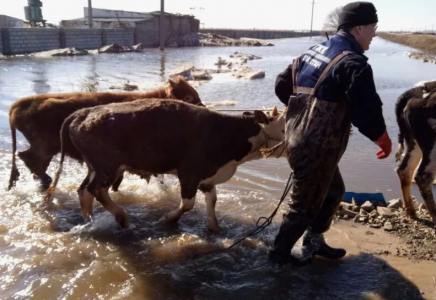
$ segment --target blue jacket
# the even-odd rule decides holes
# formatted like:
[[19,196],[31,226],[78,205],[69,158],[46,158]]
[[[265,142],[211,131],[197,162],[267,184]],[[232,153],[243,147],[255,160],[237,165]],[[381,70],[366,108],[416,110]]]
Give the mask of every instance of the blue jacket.
[[[377,140],[385,131],[386,127],[382,112],[382,103],[379,96],[376,91],[371,66],[367,63],[368,58],[363,55],[363,50],[353,36],[342,30],[328,41],[311,47],[302,57],[297,79],[297,86],[310,87],[314,87],[322,71],[327,65],[329,60],[333,59],[336,55],[344,51],[352,51],[353,53],[348,55],[339,61],[332,69],[317,91],[316,97],[321,100],[337,102],[346,101],[348,109],[347,113],[353,125],[358,128],[360,132],[373,141]],[[293,92],[292,79],[292,64],[286,70],[278,75],[276,80],[275,93],[286,106],[290,96]]]

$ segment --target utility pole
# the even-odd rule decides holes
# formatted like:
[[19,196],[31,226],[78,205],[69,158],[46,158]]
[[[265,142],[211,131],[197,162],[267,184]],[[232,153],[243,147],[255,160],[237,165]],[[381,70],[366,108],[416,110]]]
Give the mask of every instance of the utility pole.
[[206,23],[202,22],[201,24],[201,19],[200,14],[203,9],[204,12],[205,8],[201,7],[190,7],[191,10],[196,10],[198,9],[199,11],[198,18],[200,22],[200,26],[202,24],[203,26],[203,30],[204,28],[204,24]]
[[310,34],[310,38],[312,38],[312,32],[313,18],[314,4],[314,0],[312,0],[312,10],[311,23]]
[[165,38],[164,21],[164,0],[161,0],[161,4],[160,19],[160,24],[159,28],[160,36],[160,50],[164,50]]
[[92,0],[88,0],[88,18],[89,28],[92,28],[93,27],[93,23],[92,8]]

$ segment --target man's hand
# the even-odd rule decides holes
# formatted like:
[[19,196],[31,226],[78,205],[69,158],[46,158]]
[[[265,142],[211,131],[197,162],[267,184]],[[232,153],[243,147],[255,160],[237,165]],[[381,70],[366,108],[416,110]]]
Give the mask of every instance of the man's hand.
[[392,143],[386,130],[381,137],[375,141],[375,145],[376,144],[382,149],[377,152],[377,158],[379,159],[383,159],[389,156],[392,150]]

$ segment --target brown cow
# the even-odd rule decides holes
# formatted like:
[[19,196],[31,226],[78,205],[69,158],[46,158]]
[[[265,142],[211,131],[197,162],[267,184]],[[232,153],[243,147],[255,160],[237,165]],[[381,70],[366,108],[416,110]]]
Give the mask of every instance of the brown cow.
[[[52,158],[60,151],[60,144],[59,133],[63,122],[70,114],[82,108],[112,103],[129,102],[139,99],[150,98],[175,98],[193,104],[203,106],[198,94],[192,86],[181,77],[177,77],[174,81],[170,80],[166,87],[145,93],[130,93],[126,92],[116,93],[101,92],[97,93],[74,93],[52,94],[43,94],[19,99],[11,105],[9,112],[9,118],[12,137],[12,169],[8,189],[12,187],[19,178],[19,173],[15,163],[16,143],[16,129],[22,132],[30,145],[28,149],[17,154],[33,174],[41,180],[42,188],[46,190],[52,181],[46,171]],[[79,161],[83,161],[81,156],[69,142],[63,146],[67,155]],[[113,186],[116,191],[122,179],[122,176]]]
[[[415,87],[402,94],[397,101],[396,108],[396,115],[399,128],[399,147],[396,156],[397,161],[401,160],[400,164],[396,171],[400,179],[404,204],[407,214],[412,217],[416,217],[415,208],[412,199],[410,188],[413,175],[432,219],[436,224],[436,206],[433,195],[433,183],[436,171],[436,81],[418,83]],[[406,153],[402,157],[404,139],[406,142]],[[416,174],[414,175],[417,166],[418,168]]]
[[[208,219],[207,228],[214,231],[220,230],[215,216],[216,190],[215,185],[228,181],[234,174],[241,163],[262,158],[260,148],[276,146],[283,139],[284,133],[285,118],[277,113],[276,107],[269,118],[260,110],[251,115],[236,116],[223,114],[173,100],[139,100],[130,103],[109,105],[83,109],[76,112],[66,119],[61,130],[62,144],[70,139],[83,156],[89,171],[78,192],[83,216],[87,220],[92,214],[92,204],[94,197],[110,212],[115,216],[116,220],[122,227],[127,228],[129,221],[127,213],[113,202],[107,191],[119,175],[126,171],[143,176],[154,174],[174,174],[178,176],[181,188],[181,203],[179,208],[166,215],[168,221],[177,221],[183,213],[193,208],[197,188],[205,193]],[[54,181],[45,199],[49,199],[57,184],[62,167],[65,151],[62,150],[60,166]]]

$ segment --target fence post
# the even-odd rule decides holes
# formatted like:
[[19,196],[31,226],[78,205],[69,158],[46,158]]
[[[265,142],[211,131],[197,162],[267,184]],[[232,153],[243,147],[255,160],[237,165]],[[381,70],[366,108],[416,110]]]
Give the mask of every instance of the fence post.
[[66,39],[65,30],[62,28],[60,28],[59,31],[59,48],[66,48]]
[[9,55],[13,54],[11,52],[10,38],[9,29],[7,28],[1,28],[3,49],[3,54],[5,55]]
[[101,47],[102,47],[107,45],[107,31],[105,29],[101,29],[101,45],[102,43]]

